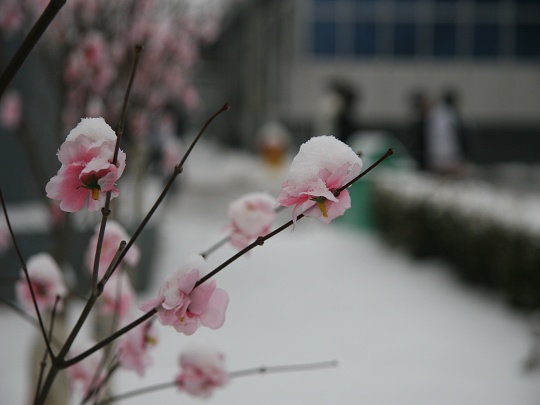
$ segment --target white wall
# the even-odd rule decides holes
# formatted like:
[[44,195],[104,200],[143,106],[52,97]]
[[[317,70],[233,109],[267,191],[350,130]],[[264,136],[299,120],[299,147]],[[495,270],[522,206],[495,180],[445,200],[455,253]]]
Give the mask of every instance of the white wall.
[[363,120],[388,120],[394,122],[403,122],[407,117],[407,100],[411,90],[424,89],[435,98],[446,85],[451,86],[460,92],[462,111],[465,119],[478,123],[488,122],[493,123],[501,122],[518,125],[540,124],[540,66],[536,64],[501,62],[496,63],[460,62],[439,63],[435,62],[359,62],[353,61],[325,62],[309,60],[305,60],[297,62],[293,69],[287,114],[311,118],[316,112],[317,102],[328,79],[335,77],[348,78],[358,86],[362,93],[362,100],[359,110]]

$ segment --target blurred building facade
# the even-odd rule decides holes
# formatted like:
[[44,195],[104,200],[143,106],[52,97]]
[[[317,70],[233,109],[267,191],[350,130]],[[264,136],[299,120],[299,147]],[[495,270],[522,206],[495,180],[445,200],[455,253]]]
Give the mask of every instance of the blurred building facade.
[[356,109],[364,128],[388,130],[401,138],[405,137],[409,113],[407,101],[413,91],[424,91],[434,100],[448,86],[460,93],[463,119],[470,129],[470,148],[473,161],[484,163],[516,160],[540,163],[540,0],[245,0],[239,2],[227,19],[221,39],[214,50],[223,82],[223,91],[233,105],[231,127],[237,142],[253,146],[253,134],[267,120],[280,120],[288,125],[300,142],[313,134],[314,120],[320,113],[318,103],[327,83],[336,78],[344,79],[360,92],[361,98]]

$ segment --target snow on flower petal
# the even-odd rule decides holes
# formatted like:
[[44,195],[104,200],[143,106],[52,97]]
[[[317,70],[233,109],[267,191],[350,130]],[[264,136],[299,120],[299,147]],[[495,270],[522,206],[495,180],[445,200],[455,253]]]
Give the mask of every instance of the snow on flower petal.
[[258,237],[267,234],[270,230],[275,217],[275,211],[276,201],[273,197],[266,193],[255,192],[247,194],[231,203],[228,214],[231,222],[227,227],[231,230],[230,241],[232,245],[240,249],[244,248],[251,243]]
[[180,363],[181,371],[176,380],[176,384],[179,389],[187,392],[192,395],[206,398],[210,396],[214,389],[225,385],[228,381],[229,377],[224,365],[224,356],[222,353],[212,349],[193,348],[182,353],[180,357]]
[[[48,253],[41,253],[29,258],[27,265],[27,269],[37,303],[40,310],[52,310],[56,301],[57,296],[62,297],[66,295],[67,290],[63,280],[62,274],[58,265]],[[21,270],[21,279],[16,283],[15,288],[17,299],[27,311],[34,311],[30,288],[24,275]],[[60,299],[57,309],[62,310],[62,302]]]
[[350,196],[347,189],[336,195],[336,191],[358,175],[362,167],[361,159],[357,155],[349,146],[332,136],[322,136],[312,138],[301,146],[291,165],[289,176],[283,184],[281,192],[277,201],[284,206],[294,206],[293,213],[293,220],[297,219],[297,211],[302,206],[303,215],[317,217],[323,222],[328,223],[335,218],[342,215],[350,206]]
[[51,179],[46,186],[47,197],[60,201],[60,208],[67,212],[75,212],[81,210],[85,205],[89,211],[96,211],[104,206],[107,192],[111,192],[111,198],[117,197],[119,193],[114,184],[122,174],[125,167],[125,153],[120,149],[116,165],[112,165],[116,141],[116,135],[110,126],[101,118],[84,118],[68,135],[65,142],[61,145],[58,155],[61,166],[56,176]]
[[199,278],[199,271],[206,269],[204,258],[195,255],[188,258],[176,272],[168,276],[160,288],[157,298],[149,300],[140,306],[140,310],[147,311],[157,308],[157,318],[162,325],[172,326],[179,332],[189,335],[194,333],[200,324],[215,329],[221,327],[224,322],[226,309],[229,301],[227,293],[223,290],[216,288],[216,284],[213,280],[194,287]]

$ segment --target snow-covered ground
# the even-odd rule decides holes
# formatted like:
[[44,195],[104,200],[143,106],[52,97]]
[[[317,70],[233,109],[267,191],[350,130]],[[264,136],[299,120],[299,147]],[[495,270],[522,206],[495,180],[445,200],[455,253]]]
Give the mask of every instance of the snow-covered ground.
[[[190,338],[160,326],[160,343],[153,352],[154,364],[144,379],[124,373],[114,381],[117,393],[172,380],[178,371],[178,353],[190,344],[209,344],[226,353],[228,369],[235,370],[253,367],[338,360],[340,366],[331,369],[238,378],[223,389],[217,390],[208,403],[225,404],[262,404],[479,405],[540,404],[540,375],[523,373],[522,363],[530,348],[531,342],[527,318],[510,310],[495,297],[470,289],[454,279],[446,266],[435,261],[416,262],[404,254],[390,249],[374,237],[337,224],[328,226],[311,219],[302,219],[292,232],[288,230],[269,241],[216,276],[218,286],[229,292],[230,300],[225,326],[216,331],[201,328]],[[227,202],[246,191],[269,191],[276,194],[284,174],[270,174],[256,161],[241,155],[226,155],[221,151],[202,146],[189,162],[180,189],[160,214],[160,250],[152,285],[140,300],[154,297],[164,275],[173,270],[185,256],[205,249],[223,235]],[[35,332],[29,325],[6,308],[0,308],[0,326],[2,346],[0,350],[0,404],[24,404],[29,344]],[[203,402],[171,389],[126,400],[130,404],[187,404]],[[235,251],[226,246],[209,257],[210,267],[215,267]],[[281,214],[281,221],[287,219],[288,211]]]

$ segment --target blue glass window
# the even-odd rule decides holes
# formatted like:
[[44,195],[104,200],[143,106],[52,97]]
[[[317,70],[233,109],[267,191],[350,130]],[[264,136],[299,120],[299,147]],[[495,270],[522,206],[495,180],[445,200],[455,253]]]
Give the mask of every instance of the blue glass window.
[[455,55],[456,51],[456,32],[457,32],[455,24],[436,24],[434,28],[434,45],[433,52],[436,57],[451,57]]
[[536,57],[540,56],[540,24],[521,24],[516,26],[515,37],[515,43],[516,55],[519,57]]
[[499,26],[494,24],[478,24],[474,26],[474,55],[480,57],[497,57],[499,49],[498,45],[500,41],[499,38]]
[[[350,57],[351,53],[356,57],[372,58],[380,55],[401,58],[420,56],[424,58],[445,59],[473,58],[478,59],[491,59],[511,57],[540,60],[540,0],[305,0],[311,2],[310,22],[305,28],[310,31],[310,51],[318,57]],[[381,13],[389,10],[381,23]],[[338,42],[353,39],[353,44]],[[506,18],[503,13],[511,12],[511,18]]]
[[336,54],[336,24],[332,22],[316,22],[313,24],[312,47],[313,51],[315,55],[324,56],[330,56]]
[[398,56],[412,56],[415,54],[416,34],[416,25],[409,23],[397,23],[394,28],[394,53]]
[[376,29],[375,24],[371,23],[356,23],[354,26],[354,51],[356,55],[363,56],[371,56],[375,54],[376,36]]

